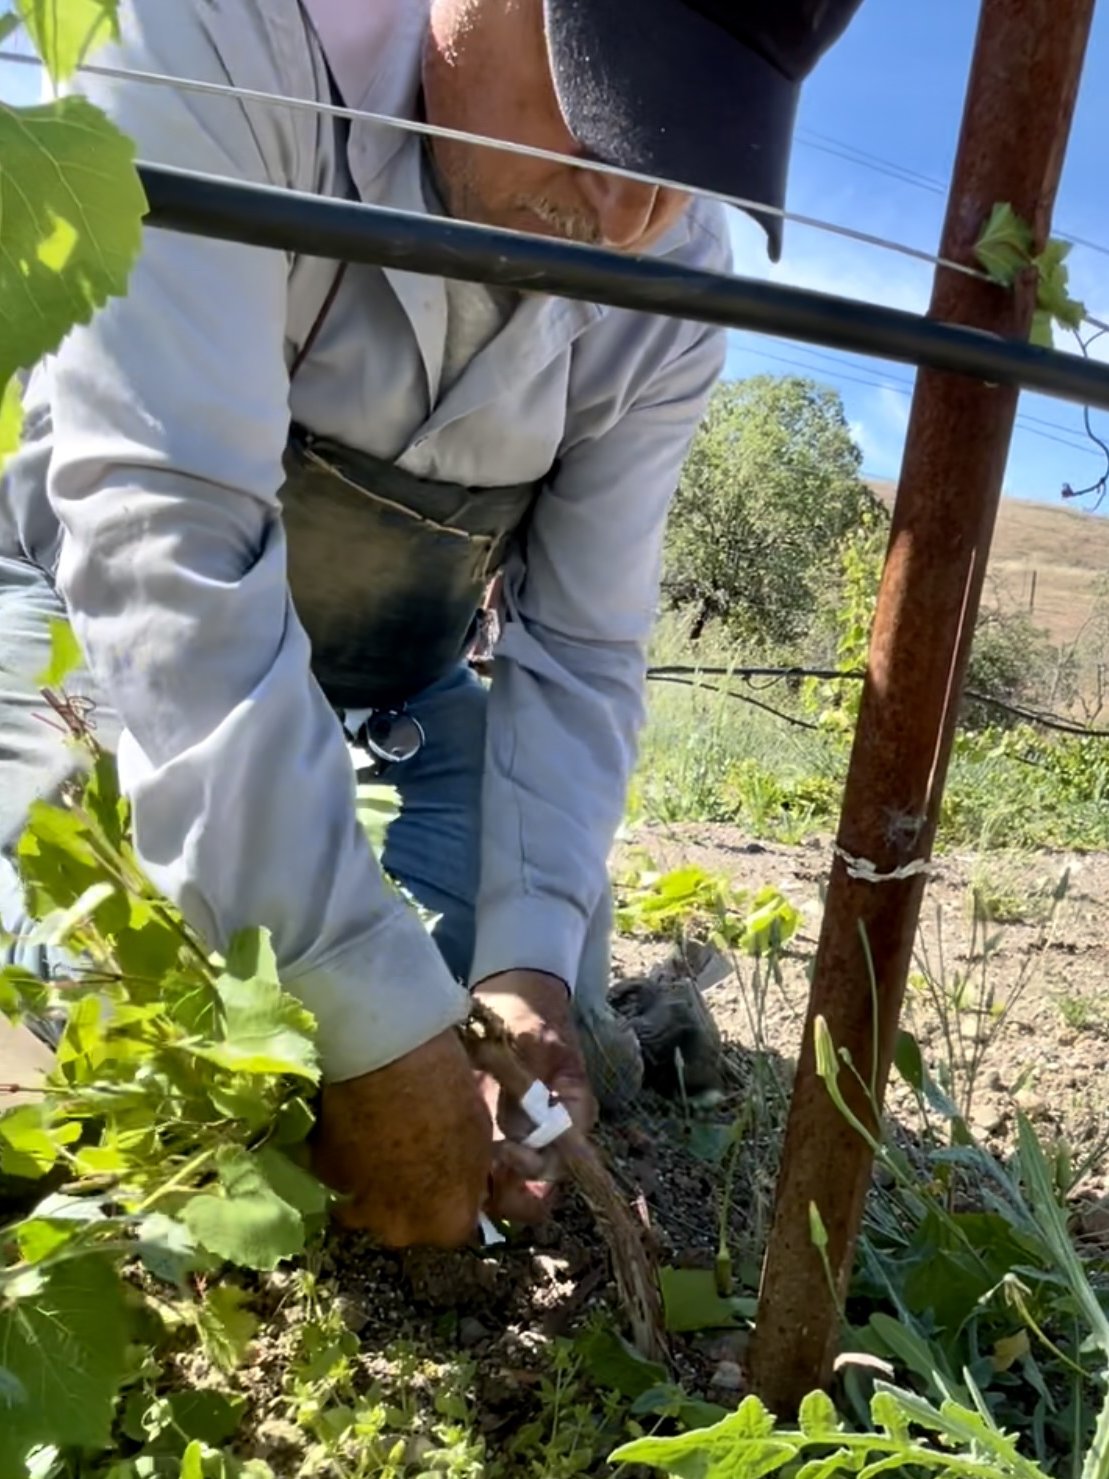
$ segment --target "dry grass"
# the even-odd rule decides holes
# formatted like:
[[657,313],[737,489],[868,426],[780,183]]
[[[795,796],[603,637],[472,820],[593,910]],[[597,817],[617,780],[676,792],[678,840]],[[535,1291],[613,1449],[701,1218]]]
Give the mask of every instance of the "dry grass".
[[[1060,506],[1006,499],[1002,503],[989,566],[992,597],[1004,608],[1026,610],[1057,645],[1074,641],[1092,613],[1098,581],[1109,574],[1109,518]],[[888,504],[893,502],[894,484],[875,481],[870,486]]]

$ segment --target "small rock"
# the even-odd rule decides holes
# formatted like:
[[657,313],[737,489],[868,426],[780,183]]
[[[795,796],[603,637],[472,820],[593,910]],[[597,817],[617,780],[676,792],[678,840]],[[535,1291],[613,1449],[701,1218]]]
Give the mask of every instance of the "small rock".
[[895,1177],[888,1167],[880,1162],[876,1162],[873,1169],[873,1180],[875,1185],[884,1190],[892,1188],[895,1183]]
[[1004,1107],[982,1105],[974,1109],[971,1119],[970,1126],[974,1134],[979,1137],[1002,1134],[1008,1122],[1008,1117]]
[[292,1451],[300,1451],[304,1448],[305,1438],[303,1430],[289,1420],[280,1418],[270,1418],[260,1423],[255,1432],[255,1445],[260,1456],[275,1456]]
[[1109,1203],[1101,1201],[1083,1210],[1078,1220],[1078,1229],[1082,1235],[1102,1241],[1109,1237]]
[[531,1261],[534,1268],[550,1282],[555,1283],[562,1281],[568,1276],[569,1266],[567,1259],[548,1254],[534,1254]]
[[1016,1102],[1018,1106],[1029,1119],[1039,1118],[1047,1113],[1047,1103],[1042,1095],[1032,1090],[1025,1090],[1016,1096]]
[[751,1336],[747,1330],[737,1330],[717,1332],[696,1337],[693,1343],[696,1349],[708,1360],[718,1363],[738,1365],[746,1356]]
[[550,1339],[542,1330],[528,1329],[517,1329],[512,1334],[512,1339],[505,1344],[509,1348],[515,1347],[527,1355],[537,1354],[548,1349],[551,1343]]
[[485,1327],[480,1320],[472,1316],[466,1316],[460,1320],[458,1334],[459,1342],[463,1348],[469,1349],[490,1338],[492,1332]]
[[334,1301],[335,1308],[347,1329],[353,1333],[357,1334],[364,1328],[369,1319],[369,1313],[357,1297],[347,1292],[342,1292],[337,1295]]
[[724,1360],[719,1363],[710,1381],[710,1385],[723,1390],[735,1392],[739,1391],[743,1388],[744,1379],[741,1367],[733,1360]]

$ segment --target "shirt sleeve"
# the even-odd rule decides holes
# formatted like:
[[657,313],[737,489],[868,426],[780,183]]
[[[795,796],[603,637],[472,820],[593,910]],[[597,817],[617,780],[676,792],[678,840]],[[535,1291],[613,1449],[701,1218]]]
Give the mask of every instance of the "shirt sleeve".
[[[542,970],[574,986],[587,925],[607,885],[607,857],[622,815],[643,716],[648,641],[656,612],[663,537],[667,512],[688,448],[724,358],[722,333],[672,325],[677,345],[617,417],[598,434],[585,436],[566,447],[555,480],[538,498],[523,557],[508,565],[504,588],[505,623],[494,662],[490,696],[483,806],[483,849],[471,985],[510,968]],[[722,246],[712,267],[729,261]]]
[[[120,777],[132,804],[137,852],[149,875],[215,949],[240,926],[269,928],[284,980],[317,1017],[323,1070],[330,1079],[349,1078],[395,1059],[465,1015],[466,997],[415,914],[384,879],[355,817],[353,768],[340,726],[309,671],[309,643],[290,602],[278,499],[288,424],[285,340],[289,262],[284,254],[150,228],[127,292],[70,335],[44,369],[54,428],[47,494],[63,531],[56,579],[92,672],[121,719]],[[313,147],[305,114],[138,82],[91,80],[80,87],[135,139],[140,159],[287,186],[311,174]],[[97,63],[288,93],[291,77],[277,49],[308,42],[264,21],[268,7],[245,0],[219,8],[200,0],[131,0],[122,13],[122,40],[99,51]]]

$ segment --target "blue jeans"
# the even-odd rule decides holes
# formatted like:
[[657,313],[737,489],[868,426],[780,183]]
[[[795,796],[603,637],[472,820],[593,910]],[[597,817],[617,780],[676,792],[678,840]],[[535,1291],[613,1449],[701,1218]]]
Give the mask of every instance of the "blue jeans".
[[[452,973],[467,979],[474,943],[474,909],[480,857],[480,808],[485,739],[486,690],[471,669],[461,666],[420,694],[409,706],[423,727],[427,741],[415,758],[391,768],[384,778],[398,789],[402,810],[388,830],[383,865],[425,907],[441,916],[434,936]],[[27,561],[0,556],[0,926],[16,935],[25,923],[21,885],[10,856],[32,799],[52,796],[74,766],[74,752],[44,718],[53,718],[35,680],[50,658],[49,618],[65,616],[63,605],[44,572]],[[606,895],[588,930],[574,993],[579,1022],[591,1037],[594,1022],[607,1016],[611,903]],[[92,699],[95,738],[108,750],[115,748],[120,722],[97,692],[87,672],[76,672],[66,679],[66,693]],[[66,963],[65,957],[17,941],[0,948],[0,963],[19,963],[42,977]]]

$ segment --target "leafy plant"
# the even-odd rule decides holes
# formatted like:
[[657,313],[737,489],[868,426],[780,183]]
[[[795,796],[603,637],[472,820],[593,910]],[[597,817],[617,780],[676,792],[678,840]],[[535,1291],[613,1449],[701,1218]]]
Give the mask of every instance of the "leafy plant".
[[895,1061],[914,1092],[951,1125],[950,1143],[927,1143],[913,1154],[873,1132],[849,1109],[839,1082],[844,1071],[854,1075],[878,1118],[873,1096],[845,1054],[836,1051],[824,1021],[814,1024],[817,1068],[837,1109],[868,1143],[887,1179],[886,1188],[869,1199],[843,1322],[844,1392],[859,1421],[866,1421],[864,1379],[852,1363],[854,1353],[891,1362],[927,1398],[970,1405],[995,1429],[1015,1433],[1031,1447],[1044,1472],[1053,1472],[1057,1455],[1089,1448],[1085,1473],[1103,1475],[1097,1455],[1106,1402],[1106,1378],[1087,1366],[1089,1347],[1101,1348],[1109,1329],[1087,1269],[1071,1246],[1061,1205],[1077,1174],[1066,1157],[1047,1157],[1025,1117],[1019,1117],[1019,1152],[1007,1166],[977,1145],[958,1109],[929,1076],[915,1041],[902,1033]]
[[944,1052],[936,1072],[945,1094],[956,1103],[961,1120],[969,1122],[983,1066],[991,1049],[1042,968],[1045,954],[1057,936],[1058,912],[1069,888],[1069,870],[1064,869],[1052,888],[1042,896],[1042,912],[1034,944],[1023,957],[1015,977],[1002,990],[994,965],[1003,945],[1003,933],[992,927],[998,908],[1005,900],[984,887],[981,878],[971,890],[969,937],[964,948],[966,965],[952,965],[945,938],[942,910],[937,906],[935,913],[935,948],[930,948],[920,936],[915,947],[916,964],[910,1005],[917,994],[927,1001],[939,1025]]
[[[911,1392],[880,1382],[871,1403],[872,1432],[860,1433],[847,1430],[840,1421],[830,1398],[823,1392],[810,1393],[802,1403],[797,1429],[778,1428],[776,1419],[756,1396],[747,1396],[736,1412],[712,1428],[671,1437],[645,1437],[624,1445],[612,1454],[613,1461],[651,1464],[683,1479],[755,1479],[788,1468],[810,1479],[830,1479],[839,1474],[859,1475],[867,1479],[882,1473],[937,1472],[950,1479],[1043,1479],[1043,1471],[1020,1455],[1012,1438],[998,1430],[981,1412],[948,1399],[937,1407]],[[915,1428],[939,1440],[935,1443],[913,1432]]]
[[737,948],[750,955],[776,954],[791,937],[800,923],[800,914],[776,888],[766,887],[752,895],[733,888],[725,879],[692,865],[662,873],[643,869],[626,882],[616,914],[616,926],[622,931],[678,940],[701,931],[726,948]]
[[[141,245],[141,222],[147,204],[134,163],[134,144],[95,106],[81,96],[55,96],[51,101],[26,108],[0,103],[0,300],[4,306],[4,335],[0,345],[0,464],[17,447],[21,426],[19,373],[56,348],[74,324],[85,323],[111,297],[123,294]],[[7,35],[23,23],[55,86],[67,80],[96,46],[116,31],[118,0],[12,0],[0,16],[0,32]]]
[[0,971],[0,1007],[13,1021],[57,1006],[66,1018],[52,1069],[35,1099],[0,1113],[0,1168],[23,1212],[0,1232],[0,1473],[16,1476],[44,1449],[55,1456],[35,1463],[35,1476],[67,1473],[71,1453],[120,1449],[156,1456],[168,1441],[203,1444],[187,1462],[204,1474],[214,1431],[237,1425],[233,1409],[162,1398],[141,1381],[119,1415],[116,1397],[156,1358],[143,1288],[174,1310],[225,1370],[239,1359],[253,1331],[233,1286],[205,1289],[202,1281],[225,1263],[265,1271],[302,1252],[323,1218],[331,1196],[301,1164],[319,1072],[310,1013],[282,989],[266,932],[241,930],[223,956],[208,954],[178,913],[153,890],[136,863],[112,759],[86,737],[89,768],[60,804],[35,803],[16,851],[38,940],[73,952],[73,975],[45,984],[15,966]]
[[1085,317],[1085,306],[1069,294],[1069,272],[1065,262],[1072,244],[1055,238],[1050,239],[1041,253],[1033,254],[1032,228],[1016,214],[1009,203],[997,203],[976,245],[977,258],[993,280],[1002,286],[1011,287],[1021,273],[1032,269],[1036,272],[1037,304],[1031,335],[1032,342],[1046,348],[1053,347],[1052,324],[1057,323],[1072,330],[1080,327]]

